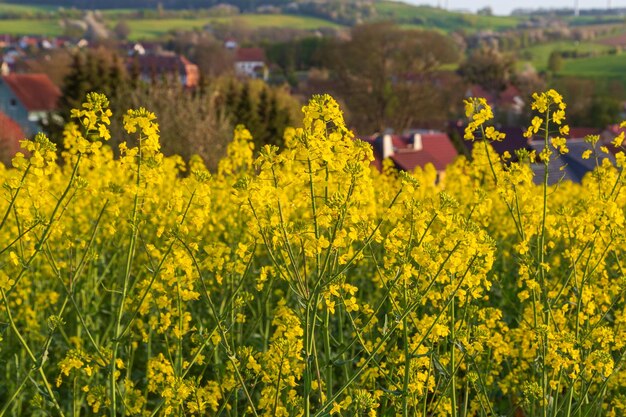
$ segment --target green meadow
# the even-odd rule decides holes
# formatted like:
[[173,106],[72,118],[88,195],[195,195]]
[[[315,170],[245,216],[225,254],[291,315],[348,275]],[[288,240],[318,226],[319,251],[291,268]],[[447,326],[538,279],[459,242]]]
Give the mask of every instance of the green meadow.
[[[247,27],[253,29],[274,27],[275,28],[295,28],[308,30],[312,30],[322,28],[336,28],[341,26],[319,18],[300,16],[275,14],[277,15],[265,15],[243,14],[231,17],[212,17],[193,19],[136,19],[126,20],[131,29],[130,38],[135,40],[155,38],[166,34],[171,31],[178,30],[189,30],[198,29],[211,24],[234,24],[240,27]],[[115,25],[116,21],[110,21],[111,26]]]
[[31,13],[33,14],[43,12],[47,12],[56,10],[56,7],[47,6],[33,5],[13,4],[9,4],[0,2],[0,16],[11,13]]
[[62,34],[62,29],[58,21],[54,19],[10,19],[6,20],[0,20],[0,33],[16,35],[38,35],[57,36]]
[[510,29],[516,27],[519,22],[519,18],[504,16],[482,16],[457,12],[452,12],[442,9],[426,6],[416,6],[404,3],[391,1],[375,2],[375,7],[381,19],[386,19],[393,20],[401,24],[427,28],[437,28],[447,32],[451,32],[459,29],[468,30],[473,30],[481,28],[488,28],[496,30]]
[[[539,71],[547,70],[549,57],[553,51],[568,52],[576,52],[580,54],[589,54],[605,55],[611,48],[610,46],[592,42],[557,41],[543,44],[537,45],[522,49],[519,56],[520,60],[524,60],[524,56],[530,57],[529,61]],[[600,57],[592,57],[588,58],[573,58],[564,60],[565,62],[576,61],[586,59],[593,60]]]
[[561,74],[564,75],[593,78],[614,79],[619,80],[626,86],[626,54],[618,54],[616,55],[607,55],[591,58],[584,58],[572,60],[565,60]]

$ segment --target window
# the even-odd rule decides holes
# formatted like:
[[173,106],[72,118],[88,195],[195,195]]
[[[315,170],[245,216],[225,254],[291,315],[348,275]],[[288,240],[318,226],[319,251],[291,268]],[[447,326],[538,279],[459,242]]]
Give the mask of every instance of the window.
[[17,106],[17,100],[13,98],[10,101],[10,105],[14,107]]

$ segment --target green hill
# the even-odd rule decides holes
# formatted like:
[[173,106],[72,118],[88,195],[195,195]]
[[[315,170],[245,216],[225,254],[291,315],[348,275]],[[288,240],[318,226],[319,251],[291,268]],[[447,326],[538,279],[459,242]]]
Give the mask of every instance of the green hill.
[[[297,28],[307,30],[311,30],[330,27],[337,28],[342,26],[326,20],[312,17],[280,14],[268,15],[243,14],[231,17],[215,17],[191,19],[135,19],[125,20],[131,30],[129,37],[134,40],[147,39],[155,38],[166,34],[171,31],[178,30],[188,30],[201,28],[207,25],[214,24],[232,24],[247,27],[251,29],[274,27],[275,28]],[[116,21],[111,19],[110,26],[114,26]]]
[[392,1],[379,1],[374,4],[379,18],[392,20],[398,23],[403,24],[427,28],[435,28],[450,32],[461,29],[465,30],[488,29],[498,30],[515,28],[521,20],[517,17],[493,16],[484,16],[468,13],[455,12],[428,6],[416,6],[405,3]]
[[[521,50],[519,56],[521,61],[529,61],[538,71],[546,70],[550,54],[554,51],[564,54],[566,63],[587,59],[592,61],[599,58],[603,55],[607,54],[612,47],[595,42],[589,41],[577,42],[579,41],[555,41],[532,46]],[[577,59],[575,56],[579,56]]]
[[584,58],[572,60],[566,60],[561,75],[567,75],[600,79],[613,79],[621,81],[626,86],[626,54],[617,54],[615,55],[607,55],[590,58]]

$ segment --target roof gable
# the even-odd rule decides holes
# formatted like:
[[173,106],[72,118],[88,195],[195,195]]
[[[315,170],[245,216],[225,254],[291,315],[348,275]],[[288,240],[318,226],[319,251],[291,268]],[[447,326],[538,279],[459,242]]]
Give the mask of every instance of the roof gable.
[[6,84],[15,95],[21,103],[29,112],[36,111],[54,111],[57,107],[58,101],[61,96],[61,91],[50,79],[46,74],[10,74],[2,77],[2,81]]
[[[390,135],[391,144],[394,152],[389,156],[398,168],[411,173],[418,166],[423,167],[429,163],[433,164],[437,171],[442,171],[457,157],[458,153],[447,134],[441,132],[429,131],[424,131],[423,133],[404,135]],[[374,164],[378,169],[382,164],[383,150],[384,134],[376,137],[365,140],[373,146],[376,163]],[[421,141],[421,146],[415,144],[416,137],[419,137]]]

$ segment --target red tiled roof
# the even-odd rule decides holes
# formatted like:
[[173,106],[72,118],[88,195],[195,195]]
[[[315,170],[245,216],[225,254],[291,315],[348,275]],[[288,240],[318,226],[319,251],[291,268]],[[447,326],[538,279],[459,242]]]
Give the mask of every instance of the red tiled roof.
[[422,143],[423,149],[431,155],[434,159],[433,163],[438,170],[444,169],[449,164],[457,157],[458,153],[455,147],[454,147],[450,138],[446,133],[433,133],[431,134],[422,134]]
[[452,163],[458,154],[447,134],[443,133],[428,133],[421,135],[422,146],[422,150],[415,150],[408,148],[406,150],[394,153],[391,158],[398,167],[406,171],[411,172],[418,166],[422,167],[431,162],[438,171],[444,170],[448,164]]
[[259,48],[239,48],[236,52],[236,62],[255,62],[259,61],[261,62],[265,62],[265,55],[263,49]]
[[0,112],[0,147],[1,153],[11,158],[19,149],[20,147],[19,141],[25,138],[26,136],[18,123],[2,112]]
[[22,104],[28,111],[51,111],[56,109],[58,101],[61,96],[61,91],[50,79],[46,74],[10,74],[2,77],[2,81],[6,83]]
[[410,144],[407,137],[406,140],[403,136],[399,135],[391,135],[392,143],[394,149],[405,149],[410,147]]

